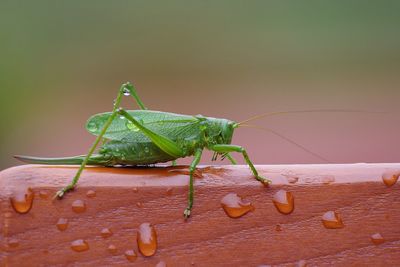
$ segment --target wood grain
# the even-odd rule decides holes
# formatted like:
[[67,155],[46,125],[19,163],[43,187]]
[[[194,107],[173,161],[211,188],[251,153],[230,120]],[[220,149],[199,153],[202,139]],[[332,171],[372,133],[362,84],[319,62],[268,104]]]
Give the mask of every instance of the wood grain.
[[[253,266],[264,265],[297,266],[387,266],[400,265],[400,189],[399,182],[389,188],[382,182],[382,174],[389,172],[399,172],[400,164],[295,165],[269,165],[257,166],[261,173],[274,181],[268,189],[255,181],[246,166],[199,167],[195,187],[195,203],[192,217],[185,222],[182,215],[187,200],[187,167],[129,168],[100,168],[92,167],[85,170],[77,188],[60,200],[51,200],[54,193],[61,187],[67,184],[76,171],[77,167],[28,165],[11,168],[0,173],[1,241],[1,266],[154,266],[162,260],[169,266]],[[136,239],[139,226],[146,222],[154,225],[158,238],[158,248],[155,256],[145,257],[139,253]],[[221,206],[221,199],[229,193],[236,193],[253,204],[256,209],[242,217],[234,219],[227,216]],[[12,207],[10,200],[16,193],[29,187],[35,193],[31,210],[25,214],[19,214]],[[273,195],[282,188],[294,195],[295,210],[289,215],[279,214],[272,201]],[[320,220],[326,211],[334,211],[340,214],[345,226],[340,229],[326,229]],[[80,239],[86,240],[89,250],[78,252],[71,249],[71,242]],[[82,200],[86,205],[86,211],[79,213],[72,211],[72,202]],[[371,241],[371,235],[379,232],[386,242],[376,245]],[[68,220],[68,227],[61,232],[56,225],[60,217]],[[128,261],[124,254],[127,249],[136,251],[137,257],[133,262]],[[112,232],[111,236],[106,237],[104,227]],[[110,245],[116,246],[113,251],[107,250]]]

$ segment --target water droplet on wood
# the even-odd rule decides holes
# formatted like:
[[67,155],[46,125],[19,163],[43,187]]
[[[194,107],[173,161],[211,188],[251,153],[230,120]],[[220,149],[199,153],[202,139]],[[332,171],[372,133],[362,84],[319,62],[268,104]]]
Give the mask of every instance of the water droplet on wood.
[[137,242],[139,250],[144,256],[151,256],[155,254],[157,249],[157,237],[155,228],[149,223],[143,223],[139,226],[139,230],[137,236]]
[[291,213],[294,209],[294,198],[291,192],[288,192],[284,190],[280,190],[276,192],[273,197],[273,202],[275,206],[279,212],[286,215]]
[[96,192],[93,190],[88,190],[86,194],[87,197],[90,198],[94,198],[96,196]]
[[56,226],[60,231],[65,231],[68,227],[68,220],[64,218],[61,218],[57,221]]
[[371,236],[371,240],[375,245],[379,245],[385,242],[385,240],[380,233],[376,233],[372,235]]
[[8,245],[8,247],[13,248],[15,248],[19,246],[19,240],[18,240],[14,238],[9,238],[7,243]]
[[333,211],[329,211],[325,213],[324,214],[322,217],[322,222],[325,227],[325,228],[332,229],[336,229],[343,228],[344,226],[342,219],[339,213]]
[[103,238],[107,238],[111,236],[112,236],[113,233],[112,232],[109,228],[103,228],[101,231],[101,235]]
[[115,245],[111,244],[110,244],[107,249],[111,254],[115,255],[117,252],[117,247]]
[[22,214],[28,213],[30,209],[31,209],[33,204],[34,194],[31,188],[26,188],[24,189],[20,189],[13,194],[10,198],[11,204],[15,211]]
[[254,211],[254,206],[250,203],[252,202],[242,200],[236,193],[230,193],[225,196],[221,199],[221,204],[225,212],[228,216],[232,218],[236,218],[240,217],[244,215],[250,211]]
[[72,210],[77,213],[81,213],[86,211],[86,205],[84,201],[80,200],[75,200],[72,204]]
[[393,186],[397,181],[400,175],[400,171],[396,170],[398,171],[388,171],[383,173],[382,175],[382,179],[385,185],[389,187]]
[[125,257],[129,260],[127,261],[133,262],[137,259],[137,255],[134,250],[126,250],[125,253]]
[[71,243],[71,249],[77,252],[81,252],[86,251],[89,249],[89,245],[88,244],[85,240],[79,239],[72,242]]

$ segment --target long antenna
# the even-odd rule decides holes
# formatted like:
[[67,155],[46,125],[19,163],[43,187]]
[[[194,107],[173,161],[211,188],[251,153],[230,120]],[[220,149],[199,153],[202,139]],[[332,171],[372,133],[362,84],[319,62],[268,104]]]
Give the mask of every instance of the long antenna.
[[349,113],[347,112],[356,113],[384,113],[386,112],[372,111],[362,110],[342,109],[319,109],[315,110],[300,110],[286,111],[282,111],[270,112],[257,115],[245,120],[238,123],[238,127],[239,126],[244,123],[265,117],[266,117],[283,114],[298,113],[319,113],[323,112],[334,113]]
[[332,163],[331,161],[312,151],[296,142],[281,134],[269,128],[262,127],[255,125],[243,124],[240,126],[245,127],[253,128],[257,129],[264,130],[273,134],[279,137],[296,146],[310,154],[318,158],[323,161],[328,163]]

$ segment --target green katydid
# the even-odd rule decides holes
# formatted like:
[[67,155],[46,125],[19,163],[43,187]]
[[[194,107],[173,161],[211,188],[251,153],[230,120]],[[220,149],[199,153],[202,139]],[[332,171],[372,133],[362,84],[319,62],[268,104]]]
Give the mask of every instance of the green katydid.
[[[225,119],[206,117],[199,115],[193,116],[148,110],[140,99],[134,86],[128,82],[120,87],[112,112],[97,114],[91,117],[86,124],[86,129],[97,137],[86,155],[64,158],[41,158],[25,156],[15,156],[16,158],[28,163],[49,164],[81,164],[71,183],[57,192],[56,197],[62,198],[64,194],[75,187],[86,165],[113,166],[118,165],[143,166],[171,161],[188,156],[194,156],[189,168],[189,182],[188,205],[184,212],[184,217],[189,218],[193,206],[194,196],[193,175],[205,148],[214,152],[213,160],[219,157],[228,158],[233,164],[237,164],[230,153],[235,152],[241,153],[256,179],[264,185],[268,185],[272,181],[260,176],[245,149],[241,146],[231,144],[234,130],[245,122],[266,116],[287,113],[312,112],[321,112],[321,110],[310,110],[281,112],[268,113],[256,116],[240,123]],[[134,97],[141,110],[125,110],[119,106],[124,95]],[[317,156],[316,154],[271,130],[263,128],[284,138],[288,141]],[[104,141],[97,154],[93,154],[101,141]],[[322,110],[330,112],[343,112],[343,110]]]

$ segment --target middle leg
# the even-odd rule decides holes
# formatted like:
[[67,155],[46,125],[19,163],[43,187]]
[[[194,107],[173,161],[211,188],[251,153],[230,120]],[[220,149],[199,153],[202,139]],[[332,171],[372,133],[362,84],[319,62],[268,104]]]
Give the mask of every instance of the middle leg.
[[187,219],[189,218],[191,214],[191,210],[193,206],[194,198],[194,181],[193,176],[194,172],[196,169],[196,167],[200,161],[202,153],[202,148],[201,150],[200,148],[196,150],[193,161],[192,162],[189,169],[190,173],[189,187],[188,200],[188,205],[184,212],[184,216],[186,220]]
[[212,150],[216,152],[222,153],[237,152],[242,154],[246,162],[249,166],[253,173],[256,179],[265,185],[269,185],[271,182],[270,180],[263,177],[259,175],[256,169],[248,156],[247,152],[246,151],[243,147],[235,145],[221,144],[217,145],[215,145],[211,147],[211,151]]

